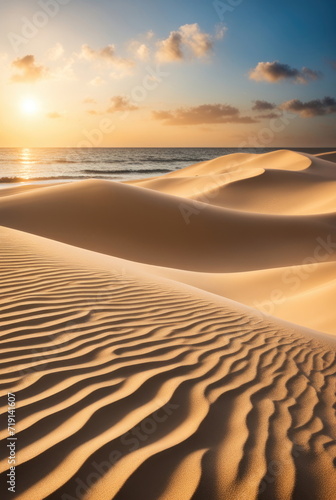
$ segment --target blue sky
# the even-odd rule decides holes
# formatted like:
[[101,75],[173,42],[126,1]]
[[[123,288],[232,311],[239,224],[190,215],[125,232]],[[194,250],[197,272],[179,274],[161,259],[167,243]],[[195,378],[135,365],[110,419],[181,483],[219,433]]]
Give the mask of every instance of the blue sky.
[[[0,57],[2,96],[0,103],[2,114],[15,112],[15,103],[22,99],[35,101],[40,113],[10,125],[8,132],[0,134],[0,146],[16,144],[35,145],[37,129],[43,145],[78,145],[85,130],[98,129],[105,114],[118,127],[112,138],[104,133],[102,145],[223,146],[236,146],[245,138],[268,126],[273,114],[286,112],[294,113],[295,119],[263,146],[333,146],[335,142],[335,128],[336,39],[335,30],[336,4],[326,0],[314,1],[224,0],[216,4],[226,12],[220,17],[212,1],[202,0],[94,0],[4,0],[0,7]],[[141,86],[149,67],[154,68],[158,65],[169,75],[141,101],[133,102],[133,88]],[[38,12],[51,2],[55,4],[57,12],[25,42],[13,44],[13,34],[20,36],[27,20],[35,26]],[[251,109],[257,99],[276,105],[264,112]],[[50,49],[61,47],[58,58],[51,58]],[[140,58],[134,51],[141,45],[146,56]],[[114,55],[102,52],[107,46],[113,46]],[[92,101],[92,108],[83,107],[83,100]],[[207,118],[202,121],[200,113],[207,113]],[[121,112],[129,116],[120,120]],[[223,36],[215,36],[221,29]],[[18,138],[13,140],[16,129]]]

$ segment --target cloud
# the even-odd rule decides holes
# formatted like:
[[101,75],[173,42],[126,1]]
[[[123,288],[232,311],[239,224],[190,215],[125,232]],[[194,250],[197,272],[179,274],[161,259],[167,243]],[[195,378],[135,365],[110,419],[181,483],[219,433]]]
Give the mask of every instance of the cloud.
[[55,112],[48,112],[46,116],[51,119],[57,119],[62,118],[63,115],[61,113]]
[[154,38],[155,34],[153,30],[149,30],[149,32],[148,30],[145,36],[147,40],[152,40],[150,39]]
[[110,106],[107,110],[108,113],[122,112],[129,111],[135,111],[139,108],[138,107],[131,103],[128,97],[124,96],[116,96],[112,98],[111,97],[112,106]]
[[87,109],[87,113],[91,115],[97,115],[101,114],[99,111],[92,109],[88,110]]
[[291,80],[297,83],[304,84],[310,81],[319,79],[322,75],[320,72],[304,67],[300,70],[293,68],[286,64],[283,64],[277,61],[272,62],[259,62],[256,67],[250,70],[249,74],[249,78],[256,81],[266,81],[271,83],[275,83],[284,80]]
[[151,52],[150,42],[154,36],[154,31],[149,31],[143,35],[141,35],[139,39],[134,39],[130,41],[128,45],[128,49],[132,54],[136,58],[143,61],[147,61],[150,58]]
[[55,46],[50,49],[47,54],[48,59],[52,61],[55,61],[61,58],[64,53],[64,49],[61,43],[57,42]]
[[270,119],[279,118],[281,115],[281,113],[271,112],[255,116],[261,119]]
[[167,39],[159,41],[156,56],[159,61],[166,62],[180,61],[186,59],[187,57],[200,59],[209,54],[213,48],[213,37],[209,34],[205,33],[201,31],[199,25],[195,23],[196,24],[187,24],[182,26],[176,31],[172,31]]
[[114,71],[110,73],[110,77],[116,79],[121,79],[132,74],[133,72],[133,63],[131,64],[125,63],[122,61],[118,61],[120,62],[116,62],[114,66],[116,71]]
[[81,46],[81,51],[79,55],[79,59],[92,60],[104,60],[102,61],[113,63],[117,57],[115,51],[115,45],[109,45],[101,49],[97,50],[92,49],[87,43]]
[[90,97],[88,97],[84,99],[83,102],[85,104],[95,104],[97,101],[94,99]]
[[181,33],[174,31],[176,32],[171,32],[169,37],[165,40],[161,41],[159,45],[159,49],[157,53],[157,58],[161,61],[169,61],[184,60],[184,55],[182,49],[183,42]]
[[101,86],[105,84],[106,82],[104,79],[99,76],[96,77],[89,82],[90,85],[93,86]]
[[206,104],[198,106],[186,108],[182,108],[172,111],[154,111],[153,114],[154,119],[163,121],[165,125],[191,125],[210,124],[233,123],[254,123],[258,121],[248,116],[240,116],[239,109],[232,106],[224,104]]
[[137,48],[136,53],[137,57],[142,60],[148,60],[149,58],[150,52],[149,48],[146,44],[142,44]]
[[33,83],[47,78],[50,76],[49,69],[41,65],[37,65],[35,61],[35,57],[32,55],[28,55],[22,58],[18,58],[12,62],[12,67],[16,71],[11,78],[11,82],[16,83]]
[[263,100],[255,100],[253,105],[252,110],[257,111],[261,111],[272,110],[276,108],[276,105],[267,101]]
[[112,73],[111,76],[118,78],[130,74],[131,70],[135,64],[134,61],[120,57],[116,54],[116,50],[114,45],[109,45],[99,50],[92,49],[89,45],[85,44],[81,46],[81,51],[78,57],[85,60],[103,63],[107,65],[112,66],[118,70],[118,73]]
[[197,24],[190,25],[185,25],[180,28],[180,31],[185,45],[189,46],[195,56],[199,58],[206,56],[213,48],[213,43],[211,35],[202,32]]
[[64,66],[59,67],[54,70],[51,75],[53,79],[60,80],[72,80],[76,79],[76,76],[73,68],[74,62],[75,62],[73,58],[68,58],[70,59],[66,60]]
[[305,118],[309,118],[317,116],[330,115],[328,114],[336,113],[336,99],[331,97],[325,97],[322,99],[317,99],[306,102],[302,102],[301,100],[297,99],[290,100],[281,104],[280,108],[297,114]]
[[132,53],[139,59],[143,61],[145,61],[149,59],[150,55],[150,49],[148,45],[144,43],[138,42],[140,41],[134,41],[130,43],[130,47],[129,47]]
[[226,33],[228,28],[224,25],[222,24],[220,24],[216,26],[215,37],[216,40],[220,40],[223,39]]

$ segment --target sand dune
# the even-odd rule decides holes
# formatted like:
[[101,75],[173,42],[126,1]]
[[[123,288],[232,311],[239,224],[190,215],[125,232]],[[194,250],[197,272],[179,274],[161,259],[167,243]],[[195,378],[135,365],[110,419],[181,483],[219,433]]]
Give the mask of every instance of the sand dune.
[[[331,500],[335,483],[334,464],[336,451],[332,407],[335,352],[330,338],[268,319],[243,306],[193,288],[145,274],[141,266],[12,230],[4,227],[1,231],[2,300],[1,347],[3,363],[1,386],[3,395],[9,390],[17,394],[20,448],[18,499],[70,498],[107,499],[226,499],[281,498]],[[6,468],[6,458],[2,455],[1,472]]]
[[182,170],[149,180],[133,182],[129,185],[114,182],[93,180],[23,191],[0,198],[0,223],[6,226],[60,241],[68,244],[156,267],[145,269],[156,276],[167,277],[247,304],[286,320],[329,333],[336,333],[336,311],[331,302],[334,296],[336,277],[334,262],[336,255],[336,168],[334,164],[319,157],[287,151],[276,151],[264,155],[236,154],[190,166]]
[[[334,404],[335,351],[336,315],[334,300],[336,293],[336,167],[329,155],[316,157],[283,150],[263,155],[239,154],[204,162],[161,177],[127,184],[94,180],[34,189],[28,185],[0,192],[0,305],[1,395],[16,393],[19,446],[16,499],[87,500],[333,500],[336,487],[336,444]],[[6,446],[1,446],[0,475],[5,480],[8,467]],[[1,431],[0,438],[6,440],[8,431]],[[2,413],[8,409],[2,397]]]
[[[0,224],[84,248],[138,262],[193,271],[214,272],[233,272],[298,265],[308,256],[313,256],[320,239],[327,242],[336,227],[336,219],[332,213],[312,216],[281,216],[245,213],[216,207],[200,202],[191,202],[184,198],[161,193],[148,189],[107,181],[92,180],[45,188],[0,199]],[[329,253],[328,260],[336,261],[336,253]]]
[[[13,186],[8,187],[8,186],[0,188],[0,198],[13,195],[27,192],[27,191],[44,188],[48,185],[44,184],[20,184],[18,185],[16,184]],[[52,185],[54,186],[62,183],[53,183]]]
[[135,185],[170,194],[175,194],[221,207],[245,211],[269,214],[298,215],[316,214],[330,212],[336,212],[336,167],[331,163],[324,160],[332,157],[327,155],[318,158],[307,154],[300,154],[289,151],[277,151],[261,155],[240,153],[198,164],[170,174],[148,180],[136,181]]
[[334,150],[333,152],[321,153],[316,155],[316,157],[318,157],[324,159],[328,161],[336,162],[336,153]]
[[[234,208],[240,211],[268,214],[296,215],[321,214],[330,221],[335,221],[336,205],[335,187],[336,177],[336,166],[328,160],[333,158],[333,153],[322,154],[317,157],[306,154],[300,154],[289,151],[278,151],[261,155],[237,154],[207,162],[201,163],[171,174],[143,181],[137,181],[135,185],[169,193],[177,189],[180,195],[212,205]],[[304,244],[306,256],[295,265],[274,268],[267,266],[260,266],[248,272],[211,273],[152,267],[146,269],[154,274],[183,282],[255,307],[278,317],[312,328],[336,334],[336,313],[333,303],[336,292],[336,266],[325,262],[334,259],[336,247],[336,234],[334,225],[329,236],[330,247],[325,240],[319,238],[313,252]],[[276,245],[270,250],[282,260],[283,252],[278,253]],[[267,236],[273,239],[275,225]],[[246,243],[250,249],[250,239]]]
[[143,269],[155,276],[163,277],[193,286],[224,297],[228,297],[234,300],[251,306],[264,313],[296,323],[311,328],[336,335],[336,311],[334,306],[336,294],[336,264],[319,262],[313,263],[309,262],[303,265],[234,273],[203,273],[153,266],[143,266]]

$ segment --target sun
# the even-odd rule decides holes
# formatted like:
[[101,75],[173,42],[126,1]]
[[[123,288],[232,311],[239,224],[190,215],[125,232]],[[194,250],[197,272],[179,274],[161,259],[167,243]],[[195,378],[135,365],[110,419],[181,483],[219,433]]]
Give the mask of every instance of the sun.
[[22,100],[21,105],[21,110],[24,114],[29,115],[34,115],[38,113],[39,109],[39,104],[37,100],[33,98],[26,98]]

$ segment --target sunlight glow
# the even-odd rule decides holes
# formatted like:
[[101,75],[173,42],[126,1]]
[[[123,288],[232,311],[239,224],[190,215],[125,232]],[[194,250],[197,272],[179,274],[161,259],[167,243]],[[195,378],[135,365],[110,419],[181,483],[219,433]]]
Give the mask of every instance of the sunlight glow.
[[21,103],[21,109],[24,114],[29,115],[34,115],[38,112],[39,108],[39,104],[35,99],[29,98],[25,98]]

